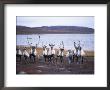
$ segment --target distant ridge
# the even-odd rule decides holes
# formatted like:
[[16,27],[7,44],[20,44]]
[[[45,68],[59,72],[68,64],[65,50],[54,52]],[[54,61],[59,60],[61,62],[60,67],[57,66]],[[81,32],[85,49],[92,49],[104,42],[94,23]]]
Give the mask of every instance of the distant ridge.
[[94,29],[86,27],[72,26],[48,26],[36,27],[32,27],[20,26],[16,26],[16,34],[93,34],[94,33]]

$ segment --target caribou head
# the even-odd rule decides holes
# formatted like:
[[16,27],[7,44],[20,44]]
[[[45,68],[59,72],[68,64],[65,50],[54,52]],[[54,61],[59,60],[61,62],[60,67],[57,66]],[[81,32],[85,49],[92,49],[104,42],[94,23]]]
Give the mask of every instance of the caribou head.
[[41,46],[43,47],[43,50],[45,50],[47,46],[45,45]]
[[49,46],[51,47],[51,51],[55,45],[56,44],[49,44]]

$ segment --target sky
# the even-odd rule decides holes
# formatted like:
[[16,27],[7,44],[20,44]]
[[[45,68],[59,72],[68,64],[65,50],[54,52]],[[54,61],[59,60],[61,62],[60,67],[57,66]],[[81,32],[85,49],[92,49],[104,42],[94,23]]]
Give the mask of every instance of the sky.
[[30,27],[34,27],[49,26],[81,26],[85,27],[94,28],[94,17],[92,16],[85,16],[81,17],[80,15],[80,17],[72,16],[59,16],[61,17],[57,16],[59,17],[51,16],[47,16],[49,17],[43,16],[44,17],[36,16],[17,16],[16,21],[17,19],[16,23],[17,25]]

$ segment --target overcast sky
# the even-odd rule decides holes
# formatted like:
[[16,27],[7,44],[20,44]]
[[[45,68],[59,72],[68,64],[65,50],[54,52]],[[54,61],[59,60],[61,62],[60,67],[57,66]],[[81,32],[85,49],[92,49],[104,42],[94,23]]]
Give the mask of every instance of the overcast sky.
[[35,16],[37,17],[31,16],[32,17],[22,16],[24,17],[20,16],[17,16],[17,25],[25,26],[30,27],[34,27],[49,26],[81,26],[85,27],[94,28],[94,17],[90,16],[92,17],[88,16],[90,17],[74,17],[76,16],[72,17],[67,16],[69,17],[39,17]]

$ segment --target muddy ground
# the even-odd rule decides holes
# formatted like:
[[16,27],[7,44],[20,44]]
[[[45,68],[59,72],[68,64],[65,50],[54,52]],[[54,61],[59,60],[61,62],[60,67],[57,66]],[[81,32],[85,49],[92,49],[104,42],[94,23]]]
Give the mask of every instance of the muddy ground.
[[16,73],[17,75],[21,74],[19,75],[24,74],[94,74],[94,57],[87,56],[89,57],[84,57],[84,62],[82,63],[78,63],[75,61],[70,64],[69,64],[67,59],[65,58],[63,63],[59,62],[61,61],[59,60],[56,62],[50,62],[52,63],[48,62],[45,62],[43,58],[39,60],[37,58],[35,62],[34,62],[31,60],[30,62],[29,58],[26,62],[22,57],[22,61],[20,63],[19,59],[17,59],[16,66]]

